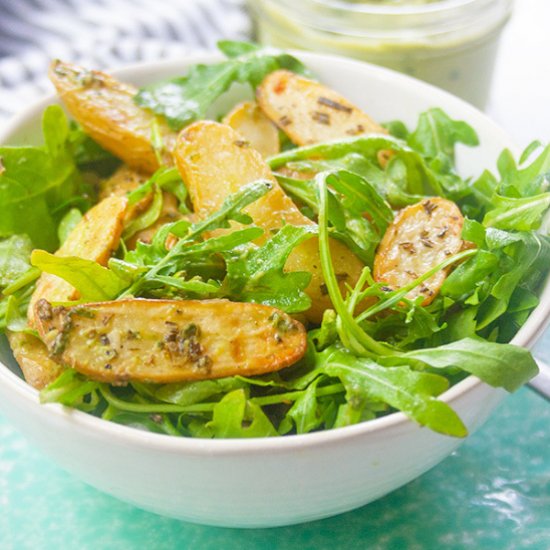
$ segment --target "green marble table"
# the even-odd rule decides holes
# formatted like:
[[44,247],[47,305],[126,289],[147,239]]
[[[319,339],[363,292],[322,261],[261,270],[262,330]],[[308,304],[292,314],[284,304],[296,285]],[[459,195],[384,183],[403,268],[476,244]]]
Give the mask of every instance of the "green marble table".
[[[550,550],[550,404],[527,387],[505,399],[487,423],[456,452],[427,474],[380,500],[352,512],[324,520],[291,527],[249,530],[205,527],[165,518],[143,511],[99,492],[64,472],[32,446],[8,423],[0,417],[0,546],[3,550],[98,549],[244,549],[371,549],[421,550],[438,548],[453,549]],[[550,330],[539,343],[538,353],[545,361],[550,361]]]

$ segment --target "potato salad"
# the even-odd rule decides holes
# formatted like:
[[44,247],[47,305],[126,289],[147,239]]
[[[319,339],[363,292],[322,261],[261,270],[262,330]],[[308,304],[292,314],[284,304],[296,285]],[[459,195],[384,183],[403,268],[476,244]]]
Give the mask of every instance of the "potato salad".
[[[479,143],[475,129],[435,106],[419,116],[415,129],[397,121],[380,121],[317,79],[299,60],[285,52],[227,40],[218,45],[226,59],[217,63],[192,66],[186,74],[139,88],[101,72],[54,60],[49,75],[62,103],[48,107],[42,117],[43,145],[0,146],[0,325],[27,382],[40,391],[41,402],[58,402],[119,424],[179,437],[224,438],[280,436],[340,428],[400,411],[422,426],[455,437],[467,436],[467,429],[452,407],[439,398],[450,386],[473,374],[490,385],[514,391],[538,371],[530,352],[509,343],[535,307],[550,264],[550,238],[539,229],[550,202],[548,187],[550,148],[534,142],[517,161],[507,149],[499,156],[497,175],[488,171],[465,180],[455,168],[455,145],[474,147]],[[251,90],[229,106],[218,100],[236,83]]]

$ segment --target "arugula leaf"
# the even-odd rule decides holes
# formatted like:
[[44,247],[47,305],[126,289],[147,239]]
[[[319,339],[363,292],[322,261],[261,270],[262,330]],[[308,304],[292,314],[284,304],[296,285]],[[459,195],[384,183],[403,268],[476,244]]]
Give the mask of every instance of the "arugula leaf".
[[[541,194],[549,190],[550,184],[550,145],[547,145],[532,162],[531,164],[519,169],[512,154],[509,150],[504,150],[499,157],[497,165],[501,179],[499,187],[499,193],[505,196],[513,198],[528,197]],[[540,145],[537,141],[528,147],[521,156],[520,163],[524,164],[528,159]]]
[[57,379],[40,391],[39,397],[41,403],[50,403],[57,402],[70,407],[74,407],[86,411],[90,411],[94,410],[98,403],[98,398],[97,394],[101,383],[89,380],[83,375],[72,369],[66,369],[61,373]]
[[273,49],[264,49],[254,45],[240,42],[222,41],[218,45],[221,51],[229,56],[228,60],[216,64],[192,66],[187,75],[141,88],[135,98],[137,104],[165,117],[172,128],[178,130],[193,121],[205,118],[209,108],[218,97],[228,90],[234,82],[249,83],[254,89],[266,75],[278,69],[284,68],[296,72],[305,73],[306,69],[298,60],[286,53]]
[[[146,271],[139,275],[132,285],[121,297],[131,294],[137,296],[155,289],[165,287],[182,290],[186,295],[190,292],[196,292],[209,294],[218,292],[218,288],[206,283],[199,284],[196,280],[187,281],[175,277],[175,273],[182,272],[187,275],[200,276],[196,272],[197,268],[204,265],[205,261],[216,267],[215,256],[246,244],[262,235],[264,230],[254,226],[216,237],[209,238],[205,241],[190,245],[183,240],[178,243],[159,261]],[[126,260],[132,259],[128,253]],[[180,246],[180,244],[187,244],[187,246]]]
[[55,105],[47,107],[43,116],[44,145],[40,147],[24,147],[6,146],[0,147],[0,160],[3,168],[0,172],[0,237],[6,237],[16,234],[27,234],[35,246],[52,250],[58,245],[57,232],[57,223],[73,200],[79,199],[84,207],[89,206],[89,188],[84,183],[79,173],[68,144],[69,128],[65,114],[60,107]]
[[278,434],[269,419],[262,410],[260,406],[246,399],[245,391],[241,389],[237,389],[230,392],[222,398],[222,400],[214,406],[213,415],[213,419],[204,426],[211,432],[213,437],[222,438],[239,438],[262,437],[276,436]]
[[323,312],[323,316],[321,326],[317,330],[310,331],[309,336],[312,343],[313,341],[314,348],[318,351],[322,351],[336,342],[338,338],[337,321],[337,313],[332,309],[328,309]]
[[159,186],[154,186],[153,199],[148,209],[136,218],[131,220],[126,226],[123,233],[123,239],[127,240],[128,239],[140,231],[154,224],[159,218],[162,212],[163,204],[163,195]]
[[149,194],[153,190],[155,186],[162,189],[172,192],[177,197],[180,202],[180,209],[184,214],[189,212],[186,203],[188,192],[176,167],[168,167],[162,166],[146,181],[128,194],[128,201],[131,206],[138,202]]
[[[259,180],[241,187],[238,191],[228,196],[224,201],[220,209],[205,219],[193,225],[185,237],[188,239],[192,239],[206,232],[222,228],[226,229],[230,227],[229,221],[233,220],[243,224],[248,224],[252,223],[252,218],[243,211],[245,207],[254,202],[270,191],[273,185],[271,181],[267,180]],[[178,235],[176,230],[177,224],[171,230],[174,234]]]
[[171,288],[178,290],[178,295],[182,294],[187,297],[192,297],[196,299],[206,299],[220,296],[220,285],[217,281],[211,280],[206,282],[200,279],[202,278],[196,276],[186,280],[175,276],[166,276],[158,275],[154,280],[169,289]]
[[316,188],[322,178],[332,188],[329,194],[329,220],[334,227],[333,236],[341,240],[368,265],[372,264],[374,254],[382,236],[393,219],[393,212],[390,207],[372,186],[360,176],[348,171],[334,171],[317,174],[315,181]]
[[311,300],[304,291],[311,279],[311,274],[307,272],[284,272],[284,266],[289,255],[295,247],[316,234],[315,226],[294,226],[288,225],[282,227],[276,234],[260,247],[252,247],[245,251],[237,249],[223,253],[227,266],[227,276],[223,283],[228,296],[234,300],[260,303],[279,308],[290,313],[294,313],[307,310],[311,304]]
[[14,235],[6,239],[0,241],[0,289],[8,286],[15,282],[19,277],[28,271],[31,267],[29,260],[33,247],[32,243],[27,235]]
[[[264,232],[260,228],[254,227],[205,241],[194,247],[188,245],[201,237],[203,233],[217,229],[230,227],[229,221],[234,220],[245,224],[253,222],[251,218],[243,212],[244,208],[268,192],[272,187],[272,182],[261,180],[244,186],[225,200],[220,209],[204,220],[191,225],[185,220],[166,225],[158,231],[151,244],[138,243],[136,250],[125,254],[125,261],[140,266],[147,266],[147,271],[141,273],[131,286],[122,296],[131,295],[139,295],[149,284],[154,283],[156,275],[171,275],[182,269],[191,267],[188,262],[190,258],[199,263],[206,259],[208,264],[215,268],[220,265],[208,257],[213,254],[226,251],[255,239]],[[166,250],[164,243],[169,232],[181,238],[170,251]]]
[[487,212],[483,220],[483,224],[487,227],[493,227],[506,230],[529,231],[540,228],[543,218],[543,214],[547,211],[550,206],[550,192],[529,197],[521,198],[510,198],[498,195],[495,195],[492,200],[493,208]]
[[114,410],[110,410],[108,420],[116,423],[154,433],[181,436],[182,434],[175,430],[175,428],[169,424],[167,415],[157,414],[153,415],[149,414],[118,411]]
[[315,215],[319,213],[318,180],[325,180],[330,186],[328,200],[328,219],[334,229],[330,235],[342,241],[361,259],[367,264],[372,264],[375,250],[388,225],[393,219],[393,212],[390,207],[373,186],[362,177],[357,174],[347,170],[332,169],[315,175],[315,180],[299,180],[276,174],[279,181],[284,190],[306,204]]
[[324,369],[327,374],[339,378],[346,388],[348,403],[365,393],[369,398],[382,401],[403,412],[413,420],[440,433],[457,437],[465,437],[468,431],[458,416],[448,404],[433,398],[447,389],[449,383],[444,377],[430,373],[416,372],[405,366],[393,367],[384,367],[371,360],[357,357],[339,350],[333,351],[329,349],[323,352]]
[[[499,344],[476,338],[466,338],[437,348],[423,349],[409,352],[399,357],[399,361],[410,359],[420,361],[431,367],[439,369],[450,367],[458,367],[467,372],[476,376],[485,382],[495,387],[502,387],[508,391],[512,392],[516,390],[538,373],[538,368],[535,361],[529,351],[521,347],[509,344]],[[384,360],[388,363],[393,363],[394,359]]]
[[293,420],[298,434],[308,433],[321,425],[323,418],[319,413],[319,409],[317,397],[317,391],[318,378],[309,385],[294,402],[294,403],[286,415]]
[[100,301],[113,299],[127,286],[127,282],[121,279],[112,271],[92,261],[76,257],[59,257],[42,250],[33,250],[30,262],[44,272],[53,274],[67,281],[80,292],[80,299],[86,301]]
[[246,387],[248,385],[238,377],[230,377],[211,380],[205,380],[193,382],[165,384],[158,387],[154,387],[153,391],[156,398],[164,402],[187,406],[203,402],[216,396],[228,393],[228,392]]
[[379,194],[374,187],[364,179],[351,172],[343,171],[338,171],[331,174],[328,178],[328,184],[342,195],[341,205],[345,208],[347,208],[356,214],[368,214],[379,235],[383,235],[389,225],[393,220],[394,214],[390,207]]
[[402,121],[396,120],[386,122],[381,125],[386,128],[392,136],[402,140],[406,141],[410,133],[410,132],[406,125]]
[[505,313],[512,296],[519,284],[535,291],[547,272],[547,267],[550,263],[550,238],[533,232],[511,233],[489,228],[486,234],[487,243],[490,250],[499,254],[499,269],[494,272],[487,284],[489,288],[488,295],[480,306],[477,318],[479,331],[488,326]]
[[69,235],[76,226],[82,219],[82,213],[76,208],[72,208],[64,215],[59,224],[57,230],[59,242],[61,244],[63,244]]
[[457,299],[474,291],[478,284],[482,283],[489,276],[494,273],[499,264],[499,257],[495,254],[484,250],[480,250],[476,255],[457,267],[446,279],[440,291],[443,296],[448,296]]
[[368,159],[375,159],[380,150],[388,150],[413,152],[404,142],[389,136],[384,136],[378,135],[363,135],[339,139],[300,147],[282,152],[267,159],[268,164],[274,170],[291,162],[308,160],[314,158],[320,158],[326,160],[339,159],[354,152]]
[[[371,135],[360,135],[302,147],[283,152],[268,159],[269,166],[275,170],[284,165],[298,161],[306,161],[313,167],[320,157],[325,169],[345,168],[367,179],[386,200],[395,206],[403,206],[417,202],[426,196],[447,196],[455,200],[469,194],[468,185],[455,174],[451,162],[447,159],[437,158],[428,163],[425,158],[402,141],[391,136]],[[379,166],[378,155],[380,150],[391,150],[393,154],[384,170]]]
[[416,130],[407,136],[407,142],[412,148],[421,153],[429,159],[434,159],[438,157],[442,157],[454,163],[454,151],[456,143],[461,143],[470,146],[475,146],[480,144],[476,133],[470,125],[463,121],[452,120],[441,108],[432,108],[420,115]]

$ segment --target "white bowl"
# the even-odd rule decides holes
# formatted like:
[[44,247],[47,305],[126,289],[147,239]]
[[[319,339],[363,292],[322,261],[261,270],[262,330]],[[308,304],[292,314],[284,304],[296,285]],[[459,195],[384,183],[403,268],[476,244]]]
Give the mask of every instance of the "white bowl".
[[[344,512],[372,501],[407,483],[431,468],[452,452],[462,441],[420,427],[399,413],[357,425],[324,432],[270,439],[240,440],[207,440],[179,438],[149,433],[112,423],[54,404],[40,405],[37,392],[23,381],[4,338],[0,342],[0,406],[5,416],[35,444],[64,468],[96,488],[150,511],[194,522],[221,526],[256,527],[285,525],[317,519]],[[493,169],[497,156],[504,147],[515,149],[509,138],[485,116],[473,107],[441,90],[394,72],[343,58],[299,52],[299,57],[327,84],[338,90],[380,121],[400,119],[413,126],[419,113],[430,107],[440,106],[452,116],[469,122],[479,134],[482,145],[475,149],[461,148],[458,155],[459,172],[465,176],[478,174],[486,167]],[[492,388],[471,376],[450,389],[442,398],[456,410],[472,432],[480,426],[505,395],[504,391]],[[137,65],[114,73],[120,78],[140,85],[183,73],[190,64],[215,61],[219,56],[203,55],[176,62]],[[12,122],[0,136],[0,143],[35,143],[40,135],[40,115],[45,106],[58,101],[51,95],[32,106]],[[516,344],[531,348],[550,314],[550,284],[546,284],[541,303],[512,341]]]

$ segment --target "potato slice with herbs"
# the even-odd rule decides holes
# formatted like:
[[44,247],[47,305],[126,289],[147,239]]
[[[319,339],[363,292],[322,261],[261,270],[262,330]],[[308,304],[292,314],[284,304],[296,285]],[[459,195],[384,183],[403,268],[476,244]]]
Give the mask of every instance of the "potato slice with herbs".
[[38,390],[42,389],[55,380],[63,371],[63,367],[51,359],[47,349],[43,342],[35,336],[22,332],[15,332],[7,331],[6,335],[15,358],[21,369],[28,384]]
[[[126,165],[122,165],[108,178],[101,181],[99,189],[99,201],[112,196],[123,197],[140,186],[148,180],[149,176],[133,169]],[[125,218],[125,222],[132,220],[147,210],[151,204],[153,197],[153,193],[151,192],[134,204],[127,207]]]
[[236,105],[224,118],[223,123],[230,126],[242,135],[245,140],[265,158],[277,154],[280,149],[278,129],[264,113],[254,101],[246,101]]
[[[268,193],[246,208],[254,223],[265,230],[263,240],[275,229],[282,227],[285,223],[293,225],[313,225],[312,221],[301,213],[299,209],[280,187],[260,154],[248,145],[243,143],[240,135],[227,125],[206,121],[193,124],[181,133],[175,153],[176,164],[187,186],[196,213],[202,218],[218,210],[227,196],[237,191],[244,185],[260,179],[272,181],[273,187]],[[312,279],[306,291],[312,300],[312,307],[305,313],[309,321],[320,322],[325,309],[332,307],[323,278],[317,238],[312,238],[297,246],[290,255],[285,266],[288,271],[306,271],[312,273]],[[355,284],[364,265],[343,243],[333,240],[330,246],[342,290],[345,283]]]
[[[127,203],[127,199],[123,197],[112,196],[105,199],[89,210],[71,232],[65,241],[54,255],[62,257],[74,256],[93,261],[105,266],[109,259],[118,246],[123,227]],[[78,298],[78,293],[74,287],[62,279],[52,274],[42,273],[37,282],[36,288],[31,298],[28,311],[28,317],[32,327],[34,320],[34,305],[43,298],[51,302],[67,302]]]
[[70,113],[89,135],[103,147],[121,159],[130,167],[148,173],[154,172],[159,166],[152,139],[153,131],[157,129],[164,146],[162,158],[164,164],[172,164],[172,152],[177,136],[162,119],[136,105],[133,99],[137,92],[135,87],[120,82],[105,73],[85,69],[76,65],[57,60],[52,63],[50,70],[50,78]]
[[[383,282],[393,289],[404,287],[449,257],[460,252],[464,245],[461,235],[464,219],[458,207],[454,202],[438,197],[433,197],[402,209],[387,229],[375,255],[373,275],[376,282]],[[434,300],[448,273],[448,269],[440,271],[410,292],[406,297],[413,300],[420,295],[425,296],[422,305],[427,305]]]
[[254,181],[262,179],[271,181],[274,187],[264,196],[249,206],[246,210],[257,225],[267,230],[280,228],[285,222],[294,225],[308,225],[314,223],[303,215],[277,183],[269,167],[258,152],[248,143],[243,141],[241,135],[227,125],[211,121],[202,121],[192,124],[181,132],[175,152],[176,164],[183,179],[186,183],[195,212],[201,219],[218,210],[229,195],[236,192],[243,186]]
[[53,307],[44,299],[35,305],[38,330],[52,357],[95,380],[121,384],[131,381],[166,383],[208,379],[239,375],[249,376],[276,371],[293,364],[304,355],[306,347],[306,334],[303,325],[277,309],[259,304],[230,302],[226,300],[183,301],[131,299],[127,300],[80,305],[71,308]]
[[319,83],[286,70],[279,70],[268,74],[257,89],[257,102],[266,115],[286,133],[293,143],[301,146],[366,133],[388,133],[385,129],[374,121],[365,113],[335,91]]

